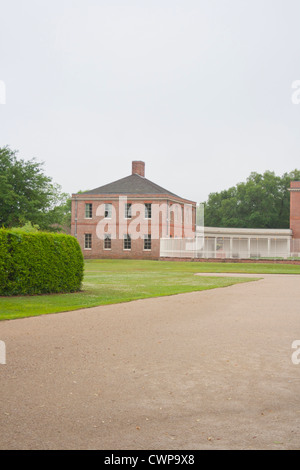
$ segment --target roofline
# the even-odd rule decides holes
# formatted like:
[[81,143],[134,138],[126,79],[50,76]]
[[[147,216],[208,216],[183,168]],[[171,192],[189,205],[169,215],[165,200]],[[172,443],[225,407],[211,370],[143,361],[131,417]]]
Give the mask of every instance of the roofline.
[[72,194],[71,200],[80,200],[80,199],[100,201],[103,200],[118,200],[121,198],[126,198],[132,200],[146,200],[144,199],[166,200],[185,203],[197,206],[197,202],[182,198],[178,196],[174,196],[164,193],[160,194],[156,194],[146,193],[142,195],[134,194],[109,194],[111,193],[96,195],[97,194],[91,195],[86,193],[82,193],[76,194]]
[[111,192],[107,193],[103,192],[97,193],[97,191],[107,187],[108,186],[114,185],[115,183],[119,183],[131,177],[137,177],[151,185],[156,191],[154,192],[145,193],[141,192],[136,192],[132,194],[152,194],[167,194],[174,197],[178,197],[183,200],[179,195],[172,192],[160,186],[156,183],[137,173],[132,174],[99,187],[85,192],[80,194],[84,194],[87,195],[89,194],[99,196],[97,195],[108,194],[122,194],[126,195],[128,193],[118,193],[120,192],[115,193]]
[[277,235],[286,236],[292,236],[292,229],[273,229],[265,228],[261,229],[247,228],[235,228],[213,227],[203,227],[197,226],[197,230],[202,231],[204,230],[204,234],[209,234],[207,233],[223,236],[231,234],[234,235],[255,236],[268,235],[273,236]]

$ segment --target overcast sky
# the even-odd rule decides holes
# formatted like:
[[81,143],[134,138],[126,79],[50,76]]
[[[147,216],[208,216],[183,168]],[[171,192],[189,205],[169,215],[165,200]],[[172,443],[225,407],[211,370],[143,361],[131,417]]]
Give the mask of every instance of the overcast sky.
[[250,173],[271,170],[280,175],[300,167],[300,106],[292,103],[292,83],[300,78],[300,0],[0,0],[1,21],[0,34],[0,79],[6,84],[6,105],[0,104],[0,145],[19,151],[19,157],[27,160],[33,158],[45,162],[44,171],[68,193],[91,189],[131,174],[131,160],[143,160],[146,164],[146,177],[176,194],[200,202],[206,200],[209,193],[222,190],[246,180]]

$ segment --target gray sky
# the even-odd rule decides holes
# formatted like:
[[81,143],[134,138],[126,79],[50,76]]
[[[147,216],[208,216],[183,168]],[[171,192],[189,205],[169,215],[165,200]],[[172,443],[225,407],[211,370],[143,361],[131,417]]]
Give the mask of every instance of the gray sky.
[[146,177],[173,192],[198,202],[206,200],[210,192],[220,191],[246,179],[252,171],[263,172],[270,169],[280,175],[300,167],[300,106],[292,103],[292,83],[300,78],[300,0],[0,0],[1,21],[0,36],[0,79],[6,84],[6,105],[0,105],[0,145],[19,150],[19,156],[27,160],[33,158],[45,162],[45,172],[70,193],[94,188],[131,174],[131,160],[144,160],[146,164]]

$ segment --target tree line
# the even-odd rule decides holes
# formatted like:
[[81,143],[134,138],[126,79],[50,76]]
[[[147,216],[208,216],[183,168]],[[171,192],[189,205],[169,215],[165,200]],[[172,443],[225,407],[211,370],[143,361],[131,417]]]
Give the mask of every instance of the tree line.
[[235,186],[222,191],[209,194],[208,200],[204,204],[204,225],[208,227],[241,228],[289,228],[290,208],[290,181],[300,181],[300,170],[295,170],[278,177],[273,171],[267,171],[262,174],[252,172],[245,182],[239,183]]

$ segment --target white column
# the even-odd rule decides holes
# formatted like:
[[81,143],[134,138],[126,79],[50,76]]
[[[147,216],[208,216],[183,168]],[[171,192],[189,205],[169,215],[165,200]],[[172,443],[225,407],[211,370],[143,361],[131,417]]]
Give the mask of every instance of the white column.
[[233,255],[232,251],[233,253],[233,239],[234,238],[230,237],[230,250],[229,255],[231,259],[232,257],[232,253]]

